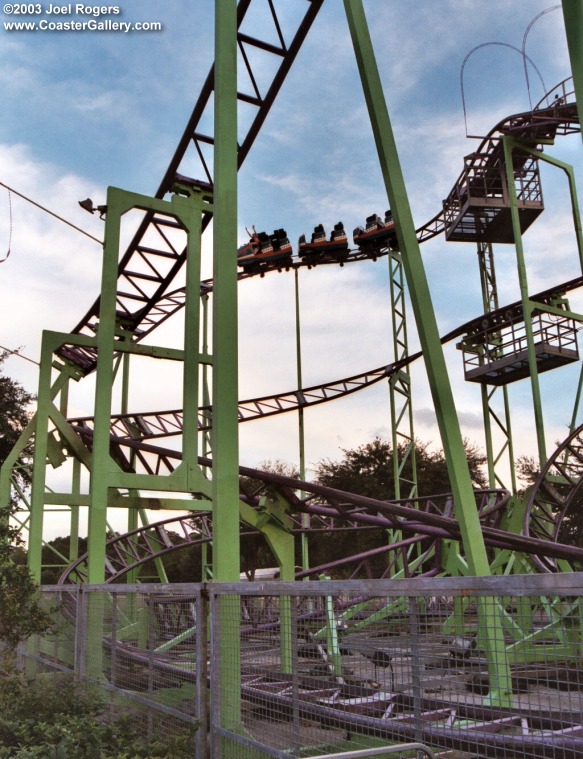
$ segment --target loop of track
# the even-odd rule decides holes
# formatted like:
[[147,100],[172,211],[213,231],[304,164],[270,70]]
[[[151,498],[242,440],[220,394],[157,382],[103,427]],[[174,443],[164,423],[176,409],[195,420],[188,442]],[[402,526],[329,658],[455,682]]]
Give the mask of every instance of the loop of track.
[[[573,512],[581,508],[580,494],[583,483],[583,425],[581,425],[557,448],[541,471],[532,488],[526,509],[524,530],[526,535],[543,540],[558,541],[564,519],[569,510]],[[535,560],[540,571],[560,571],[560,566],[555,556],[537,556]]]

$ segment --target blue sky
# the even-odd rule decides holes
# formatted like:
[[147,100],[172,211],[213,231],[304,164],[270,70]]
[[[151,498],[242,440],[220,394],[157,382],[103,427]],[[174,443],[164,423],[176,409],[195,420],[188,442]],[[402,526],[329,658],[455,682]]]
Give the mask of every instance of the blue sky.
[[[182,132],[213,59],[213,3],[209,0],[122,0],[124,20],[163,22],[163,32],[135,33],[9,33],[0,27],[0,86],[4,97],[0,125],[0,180],[100,237],[102,224],[79,209],[77,201],[88,196],[102,203],[108,184],[149,194],[156,190]],[[522,57],[508,46],[520,48],[529,22],[554,4],[535,0],[415,0],[364,0],[415,221],[418,226],[436,215],[463,166],[463,156],[475,149],[476,141],[466,137],[460,90],[460,68],[468,52],[491,41],[504,45],[480,47],[467,60],[464,73],[468,133],[482,136],[501,118],[530,108]],[[350,231],[372,212],[383,213],[387,205],[341,1],[327,0],[240,174],[239,221],[241,243],[248,225],[267,230],[284,227],[293,243],[320,222],[329,230],[340,219]],[[12,254],[0,267],[0,342],[38,360],[42,328],[70,331],[98,295],[101,252],[98,245],[13,196]],[[304,385],[333,380],[386,364],[392,360],[387,265],[382,261],[300,273]],[[293,275],[275,274],[240,286],[240,398],[292,390],[296,386]],[[306,422],[308,464],[389,432],[387,387],[379,385],[367,393],[309,411]],[[579,274],[562,179],[546,171],[542,181],[547,210],[524,238],[532,293]],[[481,312],[481,298],[474,245],[447,243],[441,237],[422,247],[440,330],[445,332]],[[528,34],[526,49],[549,89],[570,74],[560,9],[542,15]],[[292,415],[241,428],[241,461],[249,466],[272,457],[294,462],[297,457],[296,421]],[[577,370],[562,370],[543,380],[543,400],[550,419],[550,444],[564,436]],[[452,345],[445,351],[466,436],[482,445],[479,390],[463,382],[461,356]],[[511,389],[519,453],[532,453],[532,412],[527,384],[521,383]],[[436,441],[436,429],[422,366],[413,369],[417,436]],[[510,245],[496,250],[501,302],[518,300],[514,258]],[[172,408],[175,396],[160,384],[139,389],[133,411]],[[548,152],[580,167],[582,139],[577,135],[559,140]],[[32,391],[36,386],[36,368],[14,357],[5,369]],[[8,196],[0,187],[0,246],[6,248],[9,233]],[[536,103],[544,93],[537,74],[530,68],[531,102]],[[285,12],[293,15],[306,0],[285,0]],[[87,413],[88,398],[79,393],[79,413]],[[411,350],[417,346],[414,324],[409,318]]]

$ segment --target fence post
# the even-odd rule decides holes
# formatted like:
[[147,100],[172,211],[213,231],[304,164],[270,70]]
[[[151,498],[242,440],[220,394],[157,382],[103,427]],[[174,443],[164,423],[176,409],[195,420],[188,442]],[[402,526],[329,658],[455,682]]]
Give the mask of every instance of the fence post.
[[197,730],[195,744],[195,759],[208,759],[208,739],[209,735],[208,716],[208,633],[209,611],[209,593],[203,584],[196,598],[196,685],[196,714],[199,721],[199,726]]
[[412,666],[413,711],[414,715],[415,740],[419,742],[422,740],[422,727],[423,723],[422,710],[422,676],[419,639],[419,618],[418,601],[416,596],[409,596],[409,603],[410,631],[411,636]]
[[77,590],[76,594],[77,598],[75,620],[74,619],[75,629],[75,680],[80,681],[86,676],[87,648],[87,590],[83,585],[77,586]]

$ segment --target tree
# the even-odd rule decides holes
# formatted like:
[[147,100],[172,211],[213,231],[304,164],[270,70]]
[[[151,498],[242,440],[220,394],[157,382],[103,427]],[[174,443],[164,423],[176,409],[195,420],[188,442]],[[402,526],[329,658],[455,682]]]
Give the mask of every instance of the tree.
[[18,527],[11,524],[10,519],[16,507],[13,503],[0,510],[0,644],[0,674],[12,671],[15,665],[15,654],[17,646],[34,634],[43,634],[52,628],[52,618],[43,608],[38,597],[38,588],[26,566],[16,561],[19,549],[23,542]]
[[[27,567],[21,563],[23,541],[18,526],[11,521],[17,509],[16,501],[12,501],[0,509],[0,642],[4,644],[0,649],[0,669],[6,672],[14,667],[16,646],[33,634],[42,634],[51,627],[51,617],[40,605],[37,594],[38,589]],[[17,441],[29,418],[28,407],[33,398],[20,384],[0,374],[0,467]],[[5,351],[0,354],[0,368],[9,353]],[[22,480],[26,475],[20,474]]]
[[[30,417],[29,407],[35,397],[26,391],[19,383],[0,373],[0,466],[4,463],[20,436]],[[8,351],[0,351],[0,371],[5,361],[10,354]],[[21,478],[25,476],[21,474]]]
[[[339,462],[324,458],[316,466],[316,479],[319,483],[345,491],[385,501],[394,497],[393,451],[390,443],[376,436],[372,441],[353,449],[342,449],[343,457]],[[445,457],[442,451],[429,451],[429,444],[415,440],[415,449],[418,489],[422,495],[432,495],[451,492]],[[464,440],[464,446],[472,480],[475,487],[482,488],[487,487],[487,480],[482,468],[486,460],[475,445]],[[403,474],[406,478],[411,479],[411,459],[408,458]]]

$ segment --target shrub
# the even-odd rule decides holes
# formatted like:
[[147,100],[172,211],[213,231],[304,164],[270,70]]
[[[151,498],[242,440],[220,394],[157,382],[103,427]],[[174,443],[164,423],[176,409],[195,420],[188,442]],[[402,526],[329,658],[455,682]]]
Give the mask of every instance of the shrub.
[[151,759],[165,757],[179,759],[192,755],[188,730],[167,741],[149,741],[135,717],[125,716],[109,719],[106,713],[107,706],[97,689],[77,684],[67,678],[56,677],[42,678],[27,683],[16,675],[3,677],[0,693],[0,759]]

